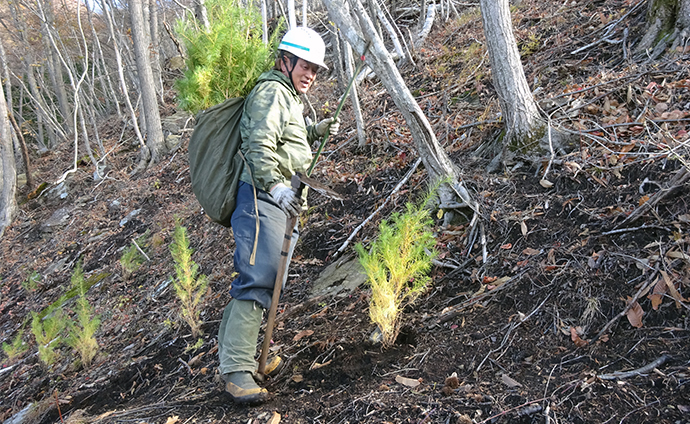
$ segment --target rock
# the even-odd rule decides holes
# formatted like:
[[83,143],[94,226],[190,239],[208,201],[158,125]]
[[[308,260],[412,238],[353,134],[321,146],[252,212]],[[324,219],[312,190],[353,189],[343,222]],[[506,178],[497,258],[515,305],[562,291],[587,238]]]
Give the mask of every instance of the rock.
[[179,133],[182,128],[184,128],[188,121],[192,116],[190,113],[183,111],[177,111],[172,115],[161,118],[161,123],[164,131],[174,134]]
[[67,183],[64,181],[53,187],[47,191],[46,196],[51,198],[58,199],[65,199],[68,195]]
[[172,150],[178,146],[180,144],[181,140],[181,136],[177,134],[170,134],[165,137],[165,140],[166,146],[168,150]]
[[174,56],[169,59],[168,63],[168,67],[172,70],[182,70],[186,68],[186,66],[185,59],[181,56],[177,55],[179,56]]
[[315,297],[323,295],[328,295],[332,296],[340,293],[344,291],[341,295],[345,295],[366,282],[367,277],[358,259],[357,258],[344,262],[341,260],[335,262],[326,268],[315,282],[312,290],[311,297]]
[[119,222],[120,227],[122,227],[125,225],[133,218],[137,215],[138,215],[141,210],[142,209],[136,209],[131,212],[124,218]]
[[68,207],[64,207],[55,211],[45,222],[41,224],[40,229],[43,232],[51,232],[58,228],[66,225],[71,215],[72,210]]

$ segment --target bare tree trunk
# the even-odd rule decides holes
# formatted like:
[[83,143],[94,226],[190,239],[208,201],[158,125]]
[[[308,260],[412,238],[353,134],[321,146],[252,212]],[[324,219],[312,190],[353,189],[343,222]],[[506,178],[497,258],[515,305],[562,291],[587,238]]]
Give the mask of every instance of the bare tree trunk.
[[297,28],[296,27],[296,22],[295,5],[295,1],[293,0],[288,0],[287,2],[288,16],[289,29]]
[[[457,204],[458,197],[462,199],[466,206],[476,207],[469,194],[458,180],[456,170],[448,156],[436,138],[429,122],[404,82],[392,58],[386,49],[364,7],[359,0],[352,0],[353,13],[360,17],[361,28],[357,28],[352,18],[346,11],[341,1],[337,0],[324,0],[330,17],[356,51],[363,52],[367,41],[372,42],[367,55],[367,61],[388,91],[399,110],[403,115],[410,129],[417,150],[432,180],[449,180],[450,184],[443,184],[438,191],[442,204]],[[447,222],[452,218],[452,213],[447,213]]]
[[670,48],[672,52],[679,48],[680,52],[684,53],[690,41],[690,0],[650,0],[648,4],[647,21],[647,31],[638,45],[635,49],[635,54],[646,56],[651,60],[656,59]]
[[491,66],[492,77],[497,93],[506,127],[502,145],[503,163],[510,161],[513,154],[518,153],[544,155],[548,146],[553,144],[561,151],[562,141],[568,137],[562,132],[550,131],[546,121],[540,117],[538,107],[532,95],[526,79],[513,33],[508,0],[481,0],[481,13]]
[[[357,133],[359,147],[364,147],[366,144],[366,134],[364,128],[364,124],[357,91],[357,84],[353,83],[350,94],[353,108],[353,113],[355,118]],[[353,78],[354,76],[352,48],[349,44],[345,43],[344,47],[345,49],[345,61],[348,77],[349,78]]]
[[149,8],[150,36],[150,57],[156,90],[159,96],[161,104],[165,104],[164,89],[162,77],[162,71],[160,53],[160,41],[158,23],[158,6],[156,0],[148,0]]
[[5,80],[5,92],[7,100],[7,104],[6,105],[8,110],[12,111],[13,107],[12,100],[12,86],[10,77],[11,77],[4,47],[0,38],[0,63],[1,61],[3,79]]
[[71,117],[71,106],[69,103],[65,84],[62,73],[62,65],[54,49],[50,42],[50,36],[48,32],[55,27],[53,6],[51,1],[40,0],[39,8],[43,11],[43,18],[41,24],[41,31],[43,35],[44,47],[47,56],[46,62],[52,85],[59,104],[61,114],[67,127],[65,132],[68,136],[73,133],[75,129],[71,124],[70,115]]
[[0,180],[3,184],[0,188],[0,239],[2,236],[7,226],[11,224],[17,211],[16,194],[16,166],[12,142],[11,131],[12,131],[8,117],[8,111],[3,88],[0,83]]
[[142,111],[145,117],[146,125],[146,144],[150,151],[150,163],[156,163],[166,151],[158,105],[156,95],[155,85],[148,54],[148,38],[145,32],[146,25],[144,20],[141,0],[130,0],[130,15],[132,23],[132,33],[143,106]]
[[140,157],[144,160],[140,161],[145,165],[150,157],[150,152],[145,143],[144,139],[137,122],[136,112],[131,102],[124,73],[124,67],[118,40],[115,33],[114,24],[109,5],[105,4],[107,0],[101,0],[108,28],[112,39],[117,66],[117,70],[119,78],[121,92],[128,109],[134,130],[140,145],[141,151]]

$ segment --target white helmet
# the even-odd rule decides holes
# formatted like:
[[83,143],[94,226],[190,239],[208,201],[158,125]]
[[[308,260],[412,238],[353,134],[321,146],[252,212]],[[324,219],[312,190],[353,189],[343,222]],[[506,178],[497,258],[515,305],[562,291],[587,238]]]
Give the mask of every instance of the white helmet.
[[329,69],[324,62],[325,50],[325,43],[317,32],[307,27],[299,27],[289,30],[283,37],[278,47],[279,50],[287,51],[304,60],[315,64],[327,70]]

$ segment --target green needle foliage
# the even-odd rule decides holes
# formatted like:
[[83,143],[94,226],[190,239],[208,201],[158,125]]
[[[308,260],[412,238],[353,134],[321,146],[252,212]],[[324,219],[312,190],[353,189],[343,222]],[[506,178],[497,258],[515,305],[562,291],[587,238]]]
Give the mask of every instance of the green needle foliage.
[[76,302],[76,318],[69,322],[70,335],[67,340],[67,344],[79,353],[83,367],[89,367],[99,348],[95,335],[101,323],[99,318],[94,315],[94,311],[86,298],[86,292],[88,288],[84,278],[81,262],[78,262],[71,279],[72,286],[77,289],[79,293],[79,297]]
[[38,347],[38,354],[40,361],[49,366],[53,364],[59,355],[54,349],[61,344],[62,338],[61,334],[65,328],[65,321],[61,309],[56,309],[50,313],[42,320],[38,313],[32,312],[32,332],[35,337]]
[[206,4],[211,28],[207,31],[192,17],[187,20],[178,20],[175,30],[181,37],[187,50],[187,69],[183,78],[176,82],[179,106],[184,109],[194,113],[220,103],[227,99],[246,95],[253,87],[260,74],[270,69],[274,62],[277,35],[280,31],[275,31],[268,44],[264,46],[261,18],[255,7],[242,6],[238,0],[208,0]]
[[384,347],[389,347],[394,344],[400,330],[400,314],[403,308],[414,301],[426,288],[431,279],[427,274],[431,268],[432,262],[437,253],[433,250],[435,240],[432,233],[427,229],[433,222],[423,204],[417,205],[407,203],[405,214],[396,213],[388,220],[382,221],[379,227],[380,233],[368,252],[360,242],[355,247],[367,275],[372,289],[370,304],[370,318],[378,327],[382,334]]
[[29,348],[26,344],[22,339],[24,331],[22,328],[17,334],[11,343],[3,343],[2,348],[4,352],[7,356],[10,361],[12,361],[16,358],[23,354]]
[[137,238],[124,252],[120,260],[120,264],[123,271],[123,277],[126,281],[131,277],[133,273],[137,271],[145,261],[145,256],[138,250],[137,245],[140,247],[146,246],[149,233],[148,229],[144,234]]
[[190,327],[192,332],[192,336],[196,337],[201,334],[201,326],[203,323],[199,318],[201,310],[201,301],[207,290],[207,280],[205,275],[198,275],[198,265],[191,258],[193,251],[189,246],[189,242],[187,236],[186,228],[177,223],[174,232],[173,242],[171,246],[171,253],[175,263],[176,278],[173,284],[177,295],[181,302],[181,315],[184,320]]

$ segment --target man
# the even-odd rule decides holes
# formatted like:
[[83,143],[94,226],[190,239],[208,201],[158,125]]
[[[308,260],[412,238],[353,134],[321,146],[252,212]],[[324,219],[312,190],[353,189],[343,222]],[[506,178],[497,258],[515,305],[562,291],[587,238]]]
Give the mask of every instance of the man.
[[[264,309],[269,309],[277,272],[287,217],[296,217],[303,208],[306,192],[299,198],[290,186],[291,176],[297,172],[306,173],[312,158],[310,143],[324,136],[327,130],[334,136],[339,128],[339,121],[329,118],[311,126],[306,126],[303,115],[303,105],[299,95],[307,92],[313,83],[319,69],[328,69],[324,62],[325,44],[319,35],[309,28],[299,27],[287,32],[278,47],[278,57],[274,69],[261,75],[256,86],[246,99],[240,124],[242,139],[241,151],[247,162],[238,188],[236,208],[232,216],[231,223],[236,244],[234,266],[239,275],[232,283],[230,293],[233,298],[225,309],[219,331],[219,347],[220,369],[228,393],[235,403],[259,403],[267,400],[268,392],[257,385],[253,378],[257,365],[255,358],[258,335]],[[266,374],[271,375],[282,365],[280,357],[275,357],[266,365]],[[293,230],[288,257],[289,264],[299,233],[297,226]]]

